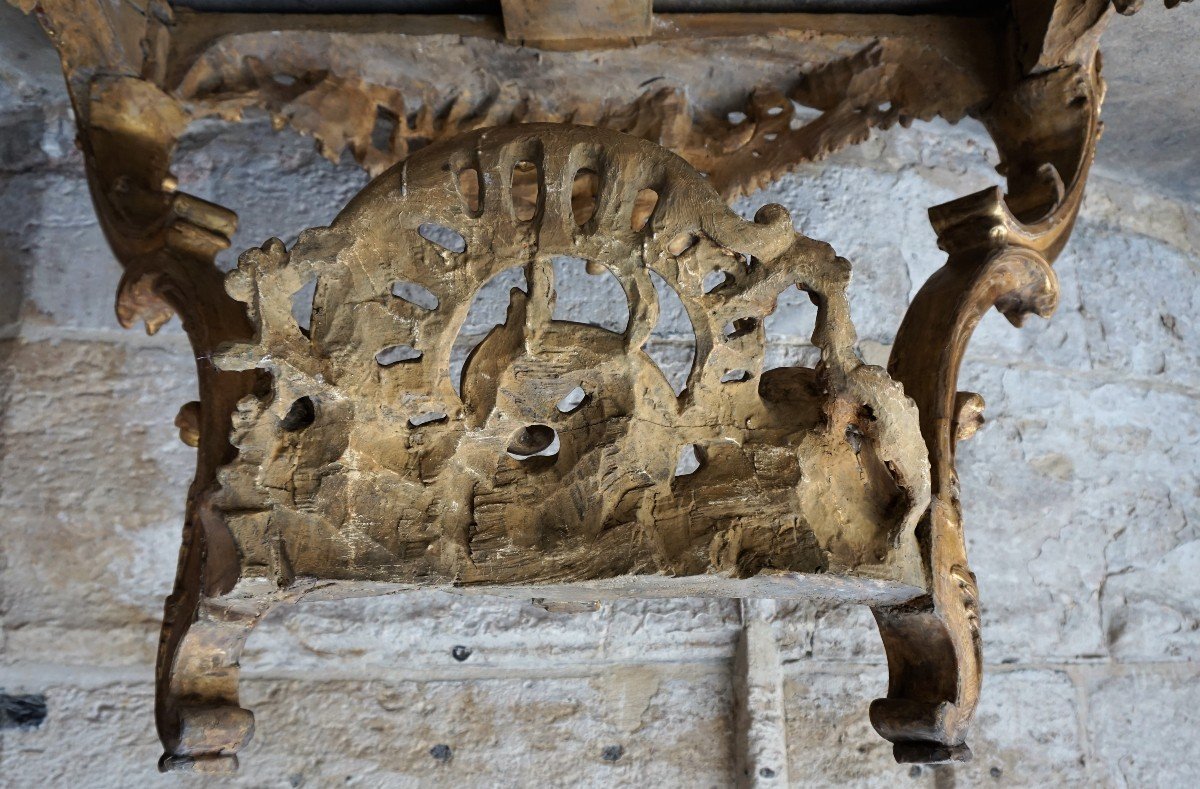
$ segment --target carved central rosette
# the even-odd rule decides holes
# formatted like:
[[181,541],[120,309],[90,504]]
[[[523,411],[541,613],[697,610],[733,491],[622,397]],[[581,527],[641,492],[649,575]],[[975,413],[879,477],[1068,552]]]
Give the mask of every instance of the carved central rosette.
[[[226,289],[246,306],[258,333],[253,343],[228,348],[217,361],[222,370],[265,370],[261,396],[243,399],[233,420],[238,457],[221,471],[209,505],[231,530],[246,572],[271,574],[285,584],[296,577],[462,585],[566,583],[633,575],[746,577],[771,573],[834,573],[925,586],[913,529],[929,502],[929,465],[914,405],[884,371],[859,361],[845,295],[850,266],[827,246],[796,233],[784,208],[766,205],[750,223],[736,216],[697,172],[672,153],[641,139],[596,129],[554,125],[526,125],[477,132],[424,149],[366,186],[329,227],[305,231],[290,252],[277,239],[244,254]],[[623,332],[552,318],[556,296],[554,259],[578,257],[617,276],[630,316]],[[807,292],[819,309],[812,341],[821,353],[817,368],[787,367],[763,371],[763,320],[792,284]],[[679,295],[697,341],[687,384],[678,394],[645,350],[661,308],[651,272]],[[522,269],[528,287],[511,291],[506,320],[473,349],[456,388],[450,356],[475,295],[486,282],[513,266]],[[312,315],[297,315],[295,294],[310,292]]]

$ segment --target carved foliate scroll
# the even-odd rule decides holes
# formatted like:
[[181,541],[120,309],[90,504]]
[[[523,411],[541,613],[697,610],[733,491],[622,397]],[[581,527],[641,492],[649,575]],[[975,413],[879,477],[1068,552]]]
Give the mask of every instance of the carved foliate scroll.
[[[1053,311],[1058,286],[1050,266],[1067,241],[1082,198],[1103,96],[1097,45],[1111,7],[1129,14],[1141,0],[1016,0],[989,16],[685,14],[666,17],[640,42],[528,47],[506,42],[497,19],[175,14],[165,1],[10,0],[38,16],[60,52],[100,224],[125,271],[116,305],[120,323],[154,330],[178,313],[198,366],[199,400],[183,407],[175,424],[198,453],[175,588],[166,605],[158,658],[156,716],[167,768],[230,770],[254,726],[238,701],[238,661],[247,632],[275,603],[431,584],[534,597],[555,606],[626,594],[822,595],[872,604],[888,652],[890,685],[870,716],[901,762],[961,759],[982,679],[978,593],[966,557],[954,448],[982,422],[982,397],[957,390],[958,370],[977,320],[993,304],[1012,320]],[[778,206],[746,223],[727,211],[709,185],[729,198],[898,122],[969,115],[982,119],[998,146],[1008,193],[992,188],[930,212],[948,263],[921,288],[896,338],[888,374],[857,362],[845,299],[847,267],[825,246],[796,235]],[[234,212],[178,191],[169,167],[176,140],[196,117],[236,118],[252,106],[314,138],[332,160],[347,152],[374,174],[419,151],[367,189],[330,228],[308,232],[290,252],[276,241],[244,257],[226,292],[212,257],[230,243]],[[621,281],[630,318],[617,332],[555,319],[554,257],[578,257]],[[798,284],[821,307],[813,340],[822,357],[815,368],[762,369],[762,323],[781,289]],[[475,292],[507,266],[524,271],[527,287],[511,294],[508,319],[475,349],[462,374],[447,360]],[[674,390],[646,352],[660,306],[654,279],[681,299],[697,340],[685,390]],[[554,126],[482,130],[528,120],[578,123],[631,133],[669,147],[708,175],[707,181],[662,149],[609,132]],[[293,295],[315,279],[309,317],[296,321]]]
[[[238,459],[221,471],[211,502],[233,533],[247,573],[265,573],[286,586],[297,576],[410,584],[565,584],[626,576],[747,578],[761,574],[828,573],[847,584],[889,581],[901,586],[871,594],[908,598],[926,584],[913,530],[928,501],[928,465],[913,405],[883,371],[858,360],[845,295],[849,268],[828,246],[796,234],[784,208],[767,205],[751,223],[736,216],[699,174],[678,157],[644,140],[596,129],[545,124],[476,132],[423,151],[370,184],[328,228],[305,231],[291,251],[275,240],[245,254],[226,287],[249,308],[256,341],[227,349],[217,364],[227,370],[264,370],[271,378],[261,395],[243,400],[233,421]],[[616,276],[626,296],[629,317],[623,332],[554,318],[556,257],[571,256]],[[763,323],[781,291],[796,284],[819,306],[813,341],[822,354],[818,367],[763,369]],[[644,349],[661,312],[655,277],[680,296],[695,335],[694,363],[679,394]],[[512,266],[523,270],[528,289],[512,289],[506,319],[472,351],[456,388],[450,354],[477,291]],[[298,323],[292,296],[315,279],[310,319]],[[699,468],[679,470],[689,452]]]
[[888,369],[918,404],[923,434],[930,451],[933,502],[919,530],[928,547],[933,574],[931,596],[924,604],[876,608],[875,613],[889,658],[889,696],[872,704],[871,721],[882,735],[896,743],[894,753],[899,761],[926,762],[965,758],[970,753],[963,741],[979,699],[982,676],[979,594],[968,564],[955,458],[957,442],[970,436],[982,421],[983,399],[977,394],[958,391],[958,375],[973,331],[984,314],[994,306],[1017,327],[1031,314],[1049,318],[1058,303],[1058,281],[1051,265],[1065,245],[1075,221],[1100,130],[1099,113],[1104,93],[1098,53],[1072,46],[1081,37],[1094,43],[1107,11],[1099,6],[1092,14],[1067,17],[1088,25],[1071,37],[1048,35],[1045,41],[1060,45],[1027,49],[1030,60],[1056,67],[1025,76],[989,107],[984,117],[1001,153],[1009,191],[991,188],[930,209],[930,218],[948,259],[917,293],[897,333]]
[[[290,251],[277,239],[244,254],[225,284],[231,296],[245,304],[253,338],[225,345],[214,360],[220,373],[258,380],[231,415],[234,456],[194,498],[192,527],[204,529],[196,597],[169,600],[159,661],[158,717],[165,769],[230,770],[253,730],[253,716],[238,701],[238,665],[245,636],[274,604],[432,585],[565,602],[635,595],[820,596],[891,607],[927,597],[932,569],[915,530],[930,501],[929,461],[914,404],[885,372],[857,359],[846,297],[849,268],[827,245],[797,234],[783,208],[767,205],[751,222],[734,215],[704,178],[679,157],[645,140],[593,128],[540,124],[479,131],[426,149],[369,184],[329,227],[306,231]],[[629,317],[621,331],[555,318],[555,261],[565,255],[617,277]],[[763,320],[792,285],[802,288],[819,308],[812,341],[821,354],[817,366],[763,369]],[[514,266],[523,271],[527,287],[511,291],[506,320],[474,348],[456,382],[450,357],[475,295],[490,280]],[[696,337],[687,383],[677,392],[645,349],[660,316],[660,293],[674,290]],[[214,440],[201,415],[185,408],[180,430]]]

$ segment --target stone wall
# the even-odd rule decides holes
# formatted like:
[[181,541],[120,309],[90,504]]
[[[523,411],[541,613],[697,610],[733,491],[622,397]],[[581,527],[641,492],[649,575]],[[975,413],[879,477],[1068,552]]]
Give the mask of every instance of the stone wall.
[[[995,312],[985,319],[970,350],[962,387],[985,395],[989,425],[961,449],[960,467],[971,557],[981,585],[987,673],[970,764],[937,768],[899,767],[867,721],[867,704],[887,688],[879,636],[866,609],[703,600],[624,601],[587,614],[551,613],[534,605],[431,593],[310,605],[273,614],[251,639],[244,662],[243,702],[257,714],[258,731],[230,785],[723,786],[733,782],[735,657],[745,618],[783,688],[786,752],[768,772],[796,786],[1186,786],[1200,781],[1200,630],[1200,327],[1200,211],[1104,175],[1121,152],[1105,147],[1074,239],[1058,265],[1063,300],[1055,318],[1015,331]],[[172,581],[192,451],[179,442],[172,421],[178,406],[196,395],[189,348],[175,323],[154,337],[117,329],[110,306],[119,271],[95,223],[54,58],[24,19],[0,6],[0,592],[0,784],[11,786],[201,785],[199,777],[157,777],[151,679],[161,606]],[[865,359],[883,362],[908,300],[940,262],[925,208],[994,183],[992,148],[976,127],[936,125],[891,132],[825,164],[806,167],[737,205],[748,214],[764,202],[782,202],[803,232],[831,242],[855,266],[851,303]],[[181,188],[236,208],[242,216],[236,249],[326,222],[365,181],[358,169],[319,159],[311,143],[253,116],[241,125],[210,123],[194,128],[177,159]],[[796,297],[768,323],[776,361],[806,358],[812,317]],[[578,314],[611,318],[602,279],[585,277],[572,296]],[[655,340],[666,368],[687,355],[686,331],[668,322]]]

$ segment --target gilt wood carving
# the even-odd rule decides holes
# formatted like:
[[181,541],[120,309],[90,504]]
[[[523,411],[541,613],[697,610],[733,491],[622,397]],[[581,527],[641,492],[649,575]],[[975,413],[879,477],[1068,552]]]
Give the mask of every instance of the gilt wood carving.
[[[422,151],[376,180],[326,229],[306,231],[290,253],[277,240],[244,255],[227,289],[248,306],[257,341],[224,351],[217,365],[226,370],[266,369],[272,376],[271,392],[240,404],[233,426],[238,459],[220,473],[213,509],[226,514],[245,567],[261,567],[278,580],[301,576],[465,585],[569,583],[635,575],[680,579],[714,573],[740,579],[771,571],[859,575],[913,586],[909,593],[878,589],[879,597],[910,596],[924,584],[912,529],[928,502],[928,465],[914,407],[884,373],[857,360],[845,293],[850,267],[827,246],[797,235],[784,208],[769,205],[752,224],[737,217],[697,172],[673,154],[637,138],[581,127],[536,124],[477,132]],[[579,257],[618,276],[631,315],[623,333],[551,318],[555,304],[554,257]],[[823,355],[819,367],[762,370],[763,321],[781,291],[797,284],[819,305],[814,342]],[[513,265],[523,267],[529,291],[513,288],[507,319],[471,353],[457,395],[450,371],[451,348],[479,287]],[[659,317],[655,275],[680,296],[696,335],[695,362],[679,395],[643,349]],[[311,326],[302,331],[292,312],[292,294],[316,277]],[[698,470],[675,474],[681,454],[698,456]],[[434,227],[450,235],[440,243],[427,239]],[[595,195],[578,187],[594,177]]]
[[[232,423],[237,456],[196,499],[208,532],[229,542],[222,583],[207,587],[201,610],[221,610],[220,622],[181,622],[174,654],[165,655],[165,726],[171,764],[211,766],[228,761],[231,730],[248,736],[249,717],[236,703],[236,653],[256,614],[231,625],[230,610],[262,611],[275,600],[359,594],[433,585],[559,600],[602,599],[625,595],[816,595],[878,605],[903,604],[927,593],[927,576],[914,530],[929,501],[929,464],[915,407],[886,373],[857,359],[845,292],[850,267],[826,245],[798,235],[781,206],[766,206],[752,223],[737,217],[693,167],[649,141],[592,128],[534,124],[481,131],[421,151],[371,183],[328,228],[306,231],[290,252],[277,239],[244,254],[226,285],[231,296],[247,304],[255,339],[223,348],[216,361],[221,371],[266,373],[257,391],[241,400]],[[551,318],[555,301],[554,258],[576,256],[616,275],[628,299],[629,319],[623,333]],[[781,291],[796,284],[819,305],[813,340],[822,353],[818,367],[762,370],[763,321]],[[660,312],[654,276],[679,295],[696,334],[695,360],[685,388],[677,394],[643,349]],[[459,395],[450,376],[450,350],[476,292],[488,280],[514,265],[524,269],[528,290],[512,289],[507,319],[474,349],[463,370]],[[196,690],[197,663],[221,665],[226,682],[213,694]],[[316,278],[308,326],[294,315],[293,295]],[[697,469],[677,470],[685,452],[699,460]]]
[[[246,633],[276,603],[431,585],[568,601],[630,595],[824,596],[871,604],[889,657],[889,695],[871,706],[871,720],[902,762],[961,760],[981,681],[980,604],[966,556],[954,448],[982,423],[983,398],[956,388],[972,329],[993,305],[1017,325],[1026,314],[1050,315],[1058,297],[1052,264],[1070,236],[1100,128],[1099,37],[1111,12],[1108,0],[1018,0],[983,17],[771,14],[653,15],[648,33],[627,42],[576,37],[524,46],[494,18],[176,15],[159,0],[15,0],[37,14],[61,53],[100,223],[125,270],[116,304],[120,323],[154,330],[178,313],[196,352],[201,399],[180,409],[180,437],[199,449],[175,591],[167,601],[158,662],[157,715],[166,768],[229,769],[254,725],[238,702],[238,661]],[[726,200],[898,122],[979,117],[996,142],[1007,183],[930,211],[947,263],[923,286],[898,332],[887,374],[857,361],[845,301],[848,267],[826,246],[798,235],[777,206],[746,223],[723,207]],[[194,118],[239,118],[252,107],[314,138],[330,159],[349,154],[379,178],[328,227],[307,232],[291,251],[275,241],[247,254],[227,282],[212,263],[237,226],[234,212],[178,191],[169,164],[176,141]],[[619,277],[630,309],[621,332],[553,320],[555,255],[581,257]],[[817,367],[761,371],[762,318],[788,285],[800,284],[819,306]],[[644,353],[658,304],[651,278],[660,277],[685,303],[698,345],[686,390],[676,393]],[[456,390],[447,355],[474,291],[503,267],[522,268],[528,287],[512,292],[508,320],[474,351]],[[311,276],[319,281],[309,323],[294,320],[290,296]],[[676,473],[683,451],[700,459],[693,473]]]

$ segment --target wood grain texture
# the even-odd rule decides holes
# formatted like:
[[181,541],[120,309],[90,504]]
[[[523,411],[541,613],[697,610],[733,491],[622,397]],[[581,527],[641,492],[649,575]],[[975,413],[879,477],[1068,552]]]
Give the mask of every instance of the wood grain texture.
[[[977,321],[993,304],[1012,320],[1053,311],[1058,289],[1051,265],[1069,239],[1100,128],[1099,42],[1110,0],[1017,1],[1000,17],[707,14],[663,16],[634,40],[561,39],[531,48],[506,40],[498,18],[175,14],[162,0],[17,0],[37,15],[60,52],[99,222],[124,270],[115,310],[123,326],[142,322],[151,333],[178,313],[197,359],[200,399],[179,411],[180,437],[198,450],[175,588],[166,603],[157,667],[156,715],[166,769],[232,770],[254,720],[238,701],[238,660],[248,632],[274,604],[427,587],[538,598],[550,606],[637,595],[822,596],[872,605],[889,656],[889,695],[872,705],[871,720],[901,761],[934,762],[968,757],[965,736],[979,698],[982,660],[978,590],[967,560],[954,447],[982,424],[982,397],[957,390],[958,372]],[[795,233],[783,209],[768,206],[750,223],[729,212],[725,200],[899,122],[979,117],[997,144],[1008,190],[989,189],[930,211],[947,263],[921,288],[898,334],[888,372],[858,362],[846,302],[848,267],[827,246]],[[245,255],[227,283],[212,263],[237,225],[233,211],[177,191],[169,164],[178,136],[198,117],[236,118],[255,107],[314,139],[332,160],[348,152],[377,178],[328,228],[310,230],[291,251],[275,240]],[[554,319],[554,258],[577,257],[619,279],[631,317],[620,332]],[[781,290],[796,284],[818,304],[816,368],[761,369],[762,322]],[[644,350],[659,309],[652,270],[681,298],[697,338],[687,389],[677,394]],[[523,270],[528,287],[511,293],[507,320],[476,348],[456,389],[448,356],[477,289],[511,266]],[[298,323],[293,296],[314,278],[310,317]]]
[[[271,391],[240,403],[233,434],[239,460],[222,471],[210,506],[225,515],[247,572],[262,572],[281,581],[302,577],[454,585],[555,584],[646,574],[747,577],[772,571],[858,575],[920,588],[924,582],[912,530],[928,502],[927,462],[913,406],[883,372],[858,361],[845,295],[849,266],[828,247],[795,233],[784,208],[767,205],[753,223],[735,216],[706,181],[680,158],[638,138],[587,128],[545,124],[487,130],[426,149],[370,184],[328,229],[307,230],[290,252],[276,240],[243,256],[227,287],[249,306],[257,341],[224,351],[217,364],[225,370],[262,369],[272,374]],[[555,304],[554,257],[583,258],[618,277],[631,315],[623,333],[551,318]],[[795,284],[805,290],[820,308],[813,340],[823,354],[818,368],[762,369],[763,322],[779,293]],[[696,333],[695,362],[679,396],[643,349],[660,311],[651,271],[678,293]],[[524,270],[529,292],[513,288],[506,321],[471,352],[457,394],[449,373],[451,347],[479,287],[514,265]],[[579,225],[572,187],[580,170],[599,173],[599,189],[590,218]],[[512,174],[522,160],[537,168],[531,218],[525,221]],[[292,314],[291,294],[315,277],[311,328],[305,334]],[[393,295],[396,283],[413,284],[437,297],[430,310]],[[463,239],[457,252],[422,235],[433,224]],[[658,197],[650,216],[633,220],[638,193],[650,188]],[[683,452],[697,452],[699,469],[675,474]],[[477,197],[460,189],[464,170],[485,186]],[[405,360],[388,365],[380,351],[407,348]],[[561,401],[578,387],[583,400],[564,412]],[[714,274],[723,283],[705,292]]]
[[650,0],[594,0],[585,4],[576,3],[571,0],[502,0],[501,4],[506,38],[527,43],[584,39],[596,41],[621,40],[650,35],[651,30],[652,9]]

